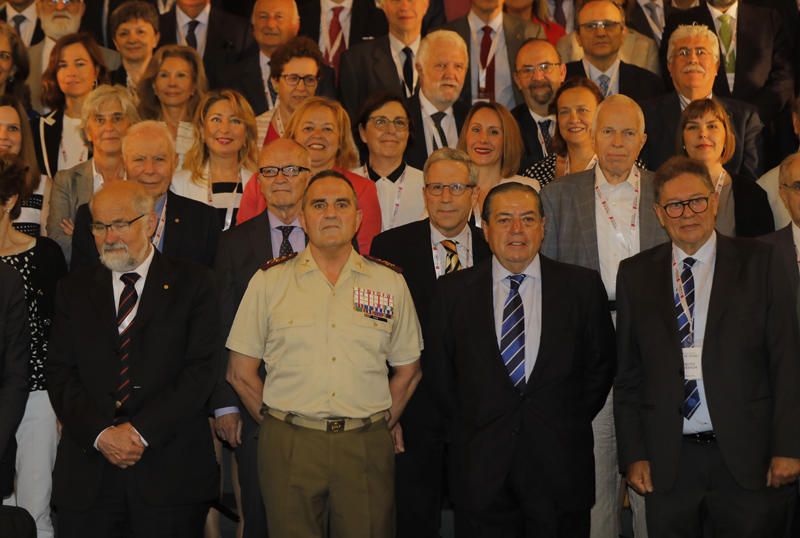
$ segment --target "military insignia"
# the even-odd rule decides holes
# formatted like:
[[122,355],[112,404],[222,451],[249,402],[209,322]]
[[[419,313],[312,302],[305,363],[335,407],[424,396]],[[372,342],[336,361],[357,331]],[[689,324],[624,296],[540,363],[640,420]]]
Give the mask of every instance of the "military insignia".
[[267,260],[260,268],[262,270],[266,270],[270,268],[283,263],[297,256],[297,252],[293,252],[293,253],[283,256]]
[[364,316],[378,321],[387,322],[393,317],[393,295],[385,292],[361,288],[353,288],[353,292],[354,310],[363,314]]
[[367,255],[362,255],[364,258],[388,268],[398,273],[402,273],[403,269],[400,267],[380,258],[375,257]]

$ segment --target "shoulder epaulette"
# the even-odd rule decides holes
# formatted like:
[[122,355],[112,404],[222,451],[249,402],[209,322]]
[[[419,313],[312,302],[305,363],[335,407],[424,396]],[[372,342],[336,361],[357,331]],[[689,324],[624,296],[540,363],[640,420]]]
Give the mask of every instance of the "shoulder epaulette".
[[260,270],[265,270],[283,263],[296,257],[298,254],[297,252],[293,252],[293,253],[283,256],[267,260],[261,267]]
[[366,259],[384,266],[398,273],[402,273],[404,269],[390,262],[383,259],[367,255],[361,255]]

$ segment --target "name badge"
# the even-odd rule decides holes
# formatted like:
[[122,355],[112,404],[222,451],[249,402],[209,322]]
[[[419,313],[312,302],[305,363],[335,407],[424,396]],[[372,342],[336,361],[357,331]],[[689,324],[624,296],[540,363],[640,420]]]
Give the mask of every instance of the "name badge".
[[353,288],[353,294],[354,310],[361,313],[366,317],[383,322],[388,322],[393,316],[393,295],[385,292],[363,288]]
[[702,380],[702,347],[682,348],[684,368],[684,374],[685,380]]

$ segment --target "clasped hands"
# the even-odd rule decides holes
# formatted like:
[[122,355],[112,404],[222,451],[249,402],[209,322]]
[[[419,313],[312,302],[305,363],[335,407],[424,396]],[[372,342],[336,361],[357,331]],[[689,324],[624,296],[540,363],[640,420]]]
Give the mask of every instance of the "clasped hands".
[[140,435],[130,423],[124,423],[122,424],[110,427],[103,431],[98,438],[97,443],[97,448],[110,463],[123,469],[130,467],[140,460],[146,447]]

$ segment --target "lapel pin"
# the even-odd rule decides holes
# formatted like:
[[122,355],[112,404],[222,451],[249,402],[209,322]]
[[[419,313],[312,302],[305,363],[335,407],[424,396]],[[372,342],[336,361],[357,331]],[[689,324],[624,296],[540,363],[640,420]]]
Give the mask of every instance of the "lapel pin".
[[176,217],[174,220],[175,223],[179,223],[180,221],[180,219]]
[[163,288],[164,290],[168,290],[169,289],[169,285],[165,283],[164,285],[163,283]]

